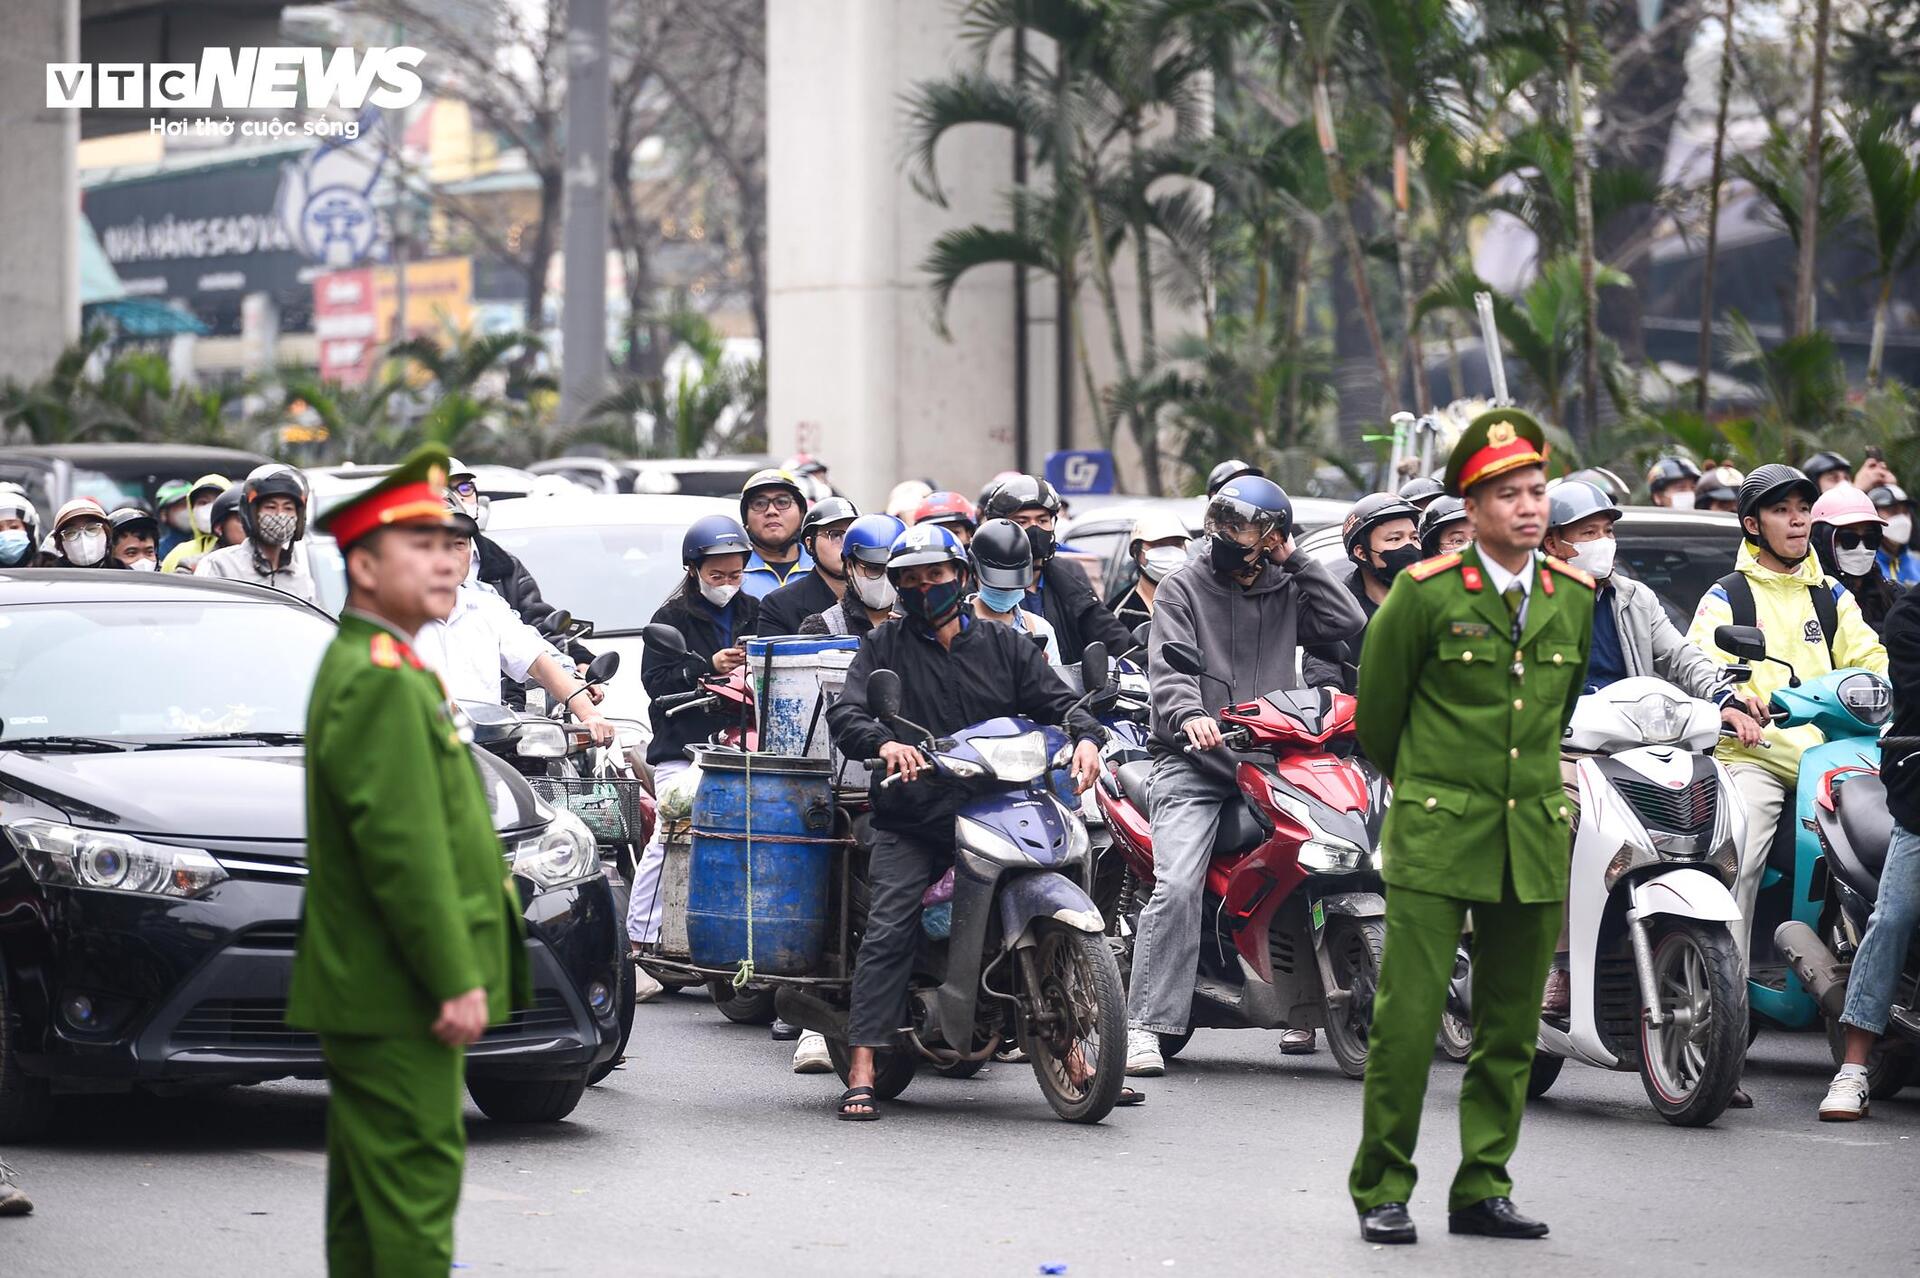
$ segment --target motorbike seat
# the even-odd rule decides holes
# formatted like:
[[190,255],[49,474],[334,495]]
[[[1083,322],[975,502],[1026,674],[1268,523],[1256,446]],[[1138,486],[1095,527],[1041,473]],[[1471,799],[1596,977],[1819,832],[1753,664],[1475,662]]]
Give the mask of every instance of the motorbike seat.
[[1854,774],[1842,781],[1834,792],[1840,839],[1829,837],[1837,862],[1835,869],[1857,889],[1876,889],[1891,839],[1892,816],[1888,808],[1884,783],[1877,774]]
[[1150,815],[1149,784],[1153,766],[1151,760],[1136,760],[1122,765],[1117,771],[1117,780],[1122,792],[1132,806],[1144,817]]

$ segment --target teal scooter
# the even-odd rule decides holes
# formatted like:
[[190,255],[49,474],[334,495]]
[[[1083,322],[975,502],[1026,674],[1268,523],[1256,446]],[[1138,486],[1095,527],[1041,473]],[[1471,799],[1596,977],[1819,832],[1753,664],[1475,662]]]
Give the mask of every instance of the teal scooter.
[[1793,920],[1818,930],[1826,893],[1827,871],[1814,821],[1825,780],[1836,771],[1880,769],[1879,738],[1891,714],[1891,689],[1885,677],[1859,667],[1842,668],[1802,684],[1790,663],[1767,655],[1764,634],[1756,627],[1723,625],[1715,629],[1715,644],[1744,663],[1768,661],[1788,667],[1790,684],[1771,695],[1775,723],[1788,728],[1810,724],[1822,731],[1825,741],[1801,754],[1790,824],[1783,819],[1770,849],[1750,929],[1749,1005],[1754,1023],[1789,1030],[1818,1029],[1822,1024],[1820,1003],[1802,984],[1772,940],[1779,925]]

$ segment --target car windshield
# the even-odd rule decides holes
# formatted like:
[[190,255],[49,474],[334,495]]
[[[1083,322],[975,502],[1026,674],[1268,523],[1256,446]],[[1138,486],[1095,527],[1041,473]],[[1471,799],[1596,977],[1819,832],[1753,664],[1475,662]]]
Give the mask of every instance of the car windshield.
[[169,738],[220,733],[303,733],[309,691],[320,657],[335,631],[323,618],[296,607],[222,600],[185,599],[177,601],[103,601],[9,606],[0,616],[0,748],[18,738],[52,736]]
[[1618,560],[1628,575],[1655,590],[1673,623],[1685,632],[1699,603],[1710,588],[1733,568],[1739,540],[1730,530],[1716,527],[1682,533],[1669,529],[1636,528],[1624,521],[1618,529]]
[[646,624],[683,575],[680,552],[684,526],[662,524],[612,524],[601,526],[561,526],[536,528],[488,529],[487,537],[522,561],[538,583],[542,597],[552,605],[594,622],[598,633],[637,631]]

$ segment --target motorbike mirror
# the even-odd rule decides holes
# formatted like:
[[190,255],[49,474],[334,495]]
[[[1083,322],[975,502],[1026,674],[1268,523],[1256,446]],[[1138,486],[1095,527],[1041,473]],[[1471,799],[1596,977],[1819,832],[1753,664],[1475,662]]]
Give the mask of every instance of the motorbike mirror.
[[1206,664],[1203,655],[1197,647],[1184,641],[1166,641],[1162,647],[1161,652],[1168,665],[1179,673],[1196,676],[1206,673]]
[[547,634],[556,635],[564,633],[571,627],[573,618],[566,609],[553,609],[539,626]]
[[1081,661],[1081,673],[1082,687],[1091,694],[1103,690],[1109,681],[1109,662],[1107,650],[1103,642],[1095,641],[1084,646]]
[[615,676],[621,663],[621,657],[618,652],[610,651],[596,656],[589,665],[586,674],[588,684],[605,683]]
[[1715,645],[1728,654],[1749,663],[1766,659],[1767,654],[1765,636],[1757,626],[1745,626],[1725,624],[1716,627],[1713,634]]
[[867,691],[868,708],[873,715],[882,720],[890,720],[897,717],[901,708],[902,687],[898,673],[888,669],[881,669],[873,672],[868,678]]
[[671,657],[688,655],[688,651],[684,637],[674,627],[661,623],[652,623],[644,627],[642,632],[644,646],[659,654]]
[[1151,621],[1143,622],[1132,631],[1130,638],[1134,648],[1144,649],[1149,646],[1151,630]]

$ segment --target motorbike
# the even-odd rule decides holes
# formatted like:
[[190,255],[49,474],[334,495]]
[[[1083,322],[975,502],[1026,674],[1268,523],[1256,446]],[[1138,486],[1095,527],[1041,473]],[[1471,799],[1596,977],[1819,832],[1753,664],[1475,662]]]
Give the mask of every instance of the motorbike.
[[[1014,717],[994,718],[941,738],[900,716],[901,683],[895,671],[877,670],[867,680],[868,708],[900,736],[920,744],[935,776],[962,795],[954,821],[953,888],[945,928],[923,925],[927,942],[915,967],[899,1046],[877,1054],[874,1092],[881,1101],[895,1098],[909,1085],[921,1060],[950,1072],[965,1063],[984,1062],[1010,1038],[1026,1052],[1047,1103],[1062,1120],[1095,1123],[1112,1111],[1123,1086],[1126,1038],[1124,992],[1099,911],[1076,880],[1088,855],[1089,837],[1074,812],[1054,794],[1050,774],[1065,766],[1073,748],[1061,729]],[[783,1020],[824,1034],[836,1069],[844,1082],[852,1060],[847,1040],[850,987],[843,983],[779,984],[776,1005]],[[1082,655],[1089,682],[1098,689],[1106,684],[1106,653],[1096,642]],[[856,879],[848,899],[857,948],[862,886]],[[886,765],[877,758],[867,764],[880,777]],[[899,784],[897,775],[876,782],[883,789]]]
[[[1341,1071],[1358,1079],[1365,1070],[1373,1000],[1384,939],[1384,899],[1374,854],[1388,790],[1380,775],[1364,762],[1334,750],[1353,737],[1354,698],[1329,688],[1279,691],[1222,709],[1217,716],[1230,749],[1267,755],[1267,762],[1240,761],[1235,772],[1241,802],[1224,804],[1204,883],[1200,964],[1187,1032],[1160,1036],[1163,1057],[1183,1049],[1195,1028],[1322,1028]],[[1130,874],[1120,907],[1133,930],[1155,879],[1148,792],[1152,763],[1139,760],[1101,777],[1099,801]],[[1169,641],[1162,650],[1165,661],[1180,672],[1211,679],[1198,648]]]
[[1568,888],[1569,1014],[1542,1018],[1527,1095],[1537,1097],[1550,1090],[1568,1059],[1603,1069],[1638,1073],[1655,1111],[1675,1126],[1702,1126],[1720,1117],[1738,1085],[1746,1050],[1747,998],[1736,932],[1743,924],[1733,891],[1745,832],[1745,813],[1725,768],[1711,754],[1723,731],[1720,708],[1655,677],[1634,675],[1580,698],[1565,733],[1564,752],[1576,762],[1580,806]]

